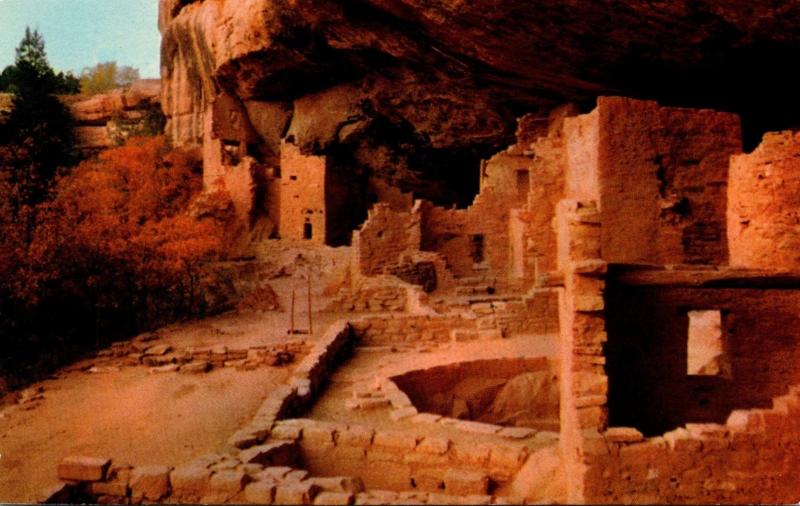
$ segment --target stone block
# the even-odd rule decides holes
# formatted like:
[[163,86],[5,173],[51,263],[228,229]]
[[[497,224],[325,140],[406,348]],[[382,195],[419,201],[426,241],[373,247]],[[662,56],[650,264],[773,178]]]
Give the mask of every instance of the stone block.
[[242,491],[245,486],[251,479],[244,471],[232,469],[230,470],[225,470],[214,473],[208,483],[206,493],[201,502],[226,502]]
[[449,439],[441,437],[431,436],[426,436],[419,444],[416,449],[419,452],[432,455],[443,455],[449,450],[451,443]]
[[246,449],[259,444],[261,440],[258,435],[248,431],[238,431],[229,438],[227,442],[229,446],[239,449]]
[[101,481],[105,479],[111,463],[111,459],[81,456],[71,456],[65,458],[58,464],[57,471],[58,478],[63,480],[78,481]]
[[297,445],[293,442],[275,442],[252,447],[242,451],[239,454],[239,459],[245,463],[260,464],[264,466],[271,466],[269,465],[281,466],[294,465],[298,459],[298,450]]
[[369,447],[372,443],[374,435],[374,430],[365,426],[350,426],[345,429],[338,432],[337,435],[337,444],[341,445],[350,446]]
[[172,347],[167,344],[154,345],[156,346],[148,347],[144,352],[144,356],[160,356],[165,355],[171,351]]
[[211,453],[205,454],[192,460],[189,464],[198,466],[208,468],[220,461],[224,458],[223,455]]
[[694,436],[699,437],[704,437],[724,438],[729,435],[729,429],[724,425],[712,423],[687,423],[685,426],[688,432]]
[[508,439],[526,439],[532,437],[536,434],[536,430],[528,428],[522,427],[503,427],[498,433],[499,436]]
[[196,463],[176,467],[170,474],[170,480],[171,486],[174,492],[180,494],[190,494],[193,496],[201,497],[205,494],[212,472],[207,466]]
[[335,429],[319,424],[310,424],[303,427],[303,435],[302,440],[304,445],[312,445],[318,448],[323,447],[331,447],[335,445],[334,435]]
[[635,428],[627,427],[613,427],[606,430],[607,431],[603,434],[608,441],[616,443],[634,443],[643,441],[644,437],[642,433]]
[[402,450],[400,451],[412,450],[417,446],[417,438],[413,435],[401,432],[377,431],[373,442],[374,446],[395,450]]
[[702,442],[698,439],[693,437],[685,428],[679,428],[664,434],[663,437],[671,449],[680,452],[696,452],[700,450],[702,446]]
[[524,461],[528,454],[527,449],[523,447],[500,445],[494,445],[491,447],[490,460],[490,466],[493,468],[498,468],[506,470],[516,470]]
[[185,374],[202,374],[207,372],[211,370],[211,364],[206,361],[192,361],[194,362],[187,363],[180,366],[179,372]]
[[268,466],[252,477],[257,481],[263,481],[276,482],[284,480],[289,473],[293,471],[293,467],[283,466]]
[[174,363],[170,363],[172,364],[161,365],[149,368],[149,373],[157,374],[160,373],[170,373],[178,371],[180,366]]
[[426,467],[417,468],[411,475],[412,482],[416,489],[427,492],[441,492],[444,488],[444,469],[438,466]]
[[426,424],[432,424],[438,422],[442,417],[442,416],[430,413],[419,413],[415,415],[409,420],[413,423]]
[[90,483],[87,489],[91,495],[95,497],[103,495],[118,497],[122,498],[128,496],[129,488],[126,482],[120,481],[113,481],[111,482],[94,482]]
[[457,429],[466,432],[478,434],[496,434],[501,430],[501,426],[480,422],[459,420],[452,425]]
[[301,438],[302,434],[302,427],[282,423],[278,422],[272,429],[270,435],[273,439],[292,440],[297,440]]
[[275,496],[276,484],[266,481],[257,481],[247,484],[244,490],[244,499],[247,503],[267,505],[273,504]]
[[169,478],[170,468],[166,466],[142,466],[134,468],[131,472],[130,486],[132,497],[136,500],[158,501],[164,497],[169,493],[170,485]]
[[488,464],[490,458],[491,448],[488,444],[463,444],[463,443],[453,447],[453,451],[457,460],[464,463],[473,465],[482,466]]
[[413,407],[413,405],[406,394],[399,390],[400,389],[395,388],[385,392],[386,398],[389,400],[393,407],[398,409],[402,408]]
[[59,482],[49,486],[39,493],[36,502],[40,504],[65,504],[72,503],[75,490],[75,486],[72,484],[64,482]]
[[468,471],[460,469],[448,469],[444,475],[445,491],[449,494],[462,496],[469,495],[483,495],[487,494],[489,485],[489,477],[485,474],[480,472]]
[[340,476],[342,477],[317,477],[307,478],[307,482],[317,485],[321,491],[332,492],[340,492],[354,494],[364,491],[365,488],[363,482],[360,478],[356,477]]
[[764,429],[764,422],[762,412],[759,410],[733,410],[727,420],[726,425],[735,430],[746,431],[759,431]]
[[358,462],[366,459],[367,449],[361,446],[351,446],[339,445],[329,454],[333,455],[335,459],[343,461]]
[[409,418],[419,413],[418,412],[417,409],[412,406],[401,408],[393,410],[390,414],[390,418],[395,421],[401,420],[407,418]]
[[298,482],[281,484],[276,487],[274,500],[275,504],[291,505],[306,504],[311,504],[319,492],[319,487],[312,483]]
[[309,472],[306,470],[299,469],[295,469],[286,474],[284,480],[287,482],[299,482],[305,480],[309,476]]
[[367,410],[385,408],[391,405],[389,399],[378,397],[373,398],[369,398],[349,399],[345,401],[345,405],[350,409],[360,409]]
[[314,500],[314,505],[322,505],[337,506],[341,505],[345,506],[354,504],[355,500],[355,495],[351,493],[341,492],[320,492]]
[[620,450],[620,458],[625,463],[633,463],[637,465],[645,465],[656,461],[665,449],[666,447],[662,445],[657,445],[648,441],[640,443],[623,446]]
[[240,466],[241,462],[237,459],[229,456],[224,456],[221,460],[213,464],[210,468],[214,471],[230,470],[235,469]]
[[497,328],[492,328],[488,329],[477,330],[477,335],[479,340],[496,340],[501,339],[504,337],[501,329]]

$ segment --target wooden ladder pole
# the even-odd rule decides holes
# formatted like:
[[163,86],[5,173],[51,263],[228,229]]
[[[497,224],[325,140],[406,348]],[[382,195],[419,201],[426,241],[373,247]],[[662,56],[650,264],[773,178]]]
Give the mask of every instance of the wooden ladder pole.
[[291,295],[290,323],[290,334],[294,336],[294,319],[295,297],[295,290],[293,287]]
[[307,267],[307,298],[309,330],[309,334],[313,336],[312,308],[311,280],[310,273],[310,267]]

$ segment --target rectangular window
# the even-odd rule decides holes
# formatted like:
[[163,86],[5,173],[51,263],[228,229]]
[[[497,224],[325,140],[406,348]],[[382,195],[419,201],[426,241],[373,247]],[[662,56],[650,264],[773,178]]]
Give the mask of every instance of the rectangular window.
[[305,223],[304,225],[303,232],[303,236],[305,240],[311,240],[313,237],[313,228],[311,223]]
[[484,260],[484,235],[480,234],[475,235],[471,236],[471,257],[475,263],[482,263]]
[[721,310],[693,310],[688,312],[687,367],[687,374],[698,376],[715,376],[730,377],[730,367],[723,327],[724,316]]
[[517,194],[518,202],[523,203],[527,200],[527,196],[529,192],[530,188],[530,176],[528,170],[517,170],[516,172]]

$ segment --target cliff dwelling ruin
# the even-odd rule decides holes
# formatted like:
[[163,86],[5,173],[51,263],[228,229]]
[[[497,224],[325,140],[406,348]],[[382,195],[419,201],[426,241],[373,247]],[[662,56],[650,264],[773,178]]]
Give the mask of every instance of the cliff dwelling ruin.
[[797,79],[785,71],[800,55],[800,5],[790,1],[561,2],[160,0],[161,96],[167,135],[174,144],[202,151],[204,190],[227,189],[242,231],[237,257],[223,266],[254,291],[268,287],[277,300],[272,312],[241,317],[232,312],[157,332],[158,352],[134,339],[93,360],[93,366],[139,353],[138,362],[181,378],[222,378],[241,389],[269,372],[270,382],[205,451],[119,463],[113,449],[87,445],[48,464],[62,481],[42,501],[255,503],[259,504],[796,503],[800,498],[800,258],[800,114]]

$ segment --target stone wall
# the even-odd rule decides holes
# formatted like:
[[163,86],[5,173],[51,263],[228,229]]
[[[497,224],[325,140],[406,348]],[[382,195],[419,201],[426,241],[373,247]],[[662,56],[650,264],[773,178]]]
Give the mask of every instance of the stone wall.
[[418,490],[479,498],[491,494],[490,485],[509,481],[523,465],[529,454],[526,448],[520,445],[483,443],[457,444],[445,437],[418,434],[408,431],[374,429],[368,426],[299,419],[285,422],[301,429],[302,433],[299,443],[304,462],[313,474],[323,474],[334,468],[337,474],[360,476],[368,488],[395,490]]
[[[658,286],[628,286],[609,281],[605,295],[608,342],[606,346],[607,370],[610,384],[609,397],[610,422],[614,425],[635,427],[648,436],[660,434],[689,422],[705,422],[724,423],[732,409],[768,407],[772,398],[787,393],[789,384],[800,383],[800,353],[797,346],[800,341],[800,290],[756,287],[726,288],[701,288]],[[688,313],[693,310],[718,310],[721,314],[720,340],[722,353],[716,357],[717,366],[705,372],[690,372],[687,367],[690,350]]]
[[329,311],[360,312],[398,312],[407,310],[409,297],[408,290],[412,287],[393,277],[382,275],[359,280],[349,287],[343,287],[325,309]]
[[797,211],[800,197],[800,134],[789,132],[767,134],[758,148],[753,153],[736,155],[731,160],[728,194],[728,243],[730,250],[730,263],[737,266],[776,269],[796,269],[800,267],[800,240]]
[[508,218],[510,209],[507,200],[496,194],[490,187],[477,196],[472,206],[466,209],[449,209],[438,207],[426,202],[421,206],[422,224],[422,233],[421,244],[422,250],[439,253],[446,259],[447,265],[455,277],[494,275],[504,281],[507,277],[506,270],[508,266],[509,246]]
[[604,430],[607,425],[607,403],[608,381],[604,368],[603,346],[606,341],[603,294],[606,263],[599,259],[601,242],[600,215],[594,203],[562,200],[556,210],[558,238],[558,268],[564,272],[564,287],[559,299],[559,320],[560,324],[559,355],[561,363],[560,388],[561,453],[567,482],[568,503],[583,503],[586,469],[580,458],[585,446],[586,431]]
[[281,147],[280,233],[281,239],[298,240],[307,240],[316,244],[325,244],[326,236],[326,183],[327,161],[325,157],[303,155],[298,147],[288,142],[284,142]]
[[564,144],[563,128],[560,124],[553,127],[550,135],[538,139],[529,146],[534,155],[530,167],[530,186],[525,205],[518,209],[512,210],[509,228],[510,237],[511,277],[521,281],[523,287],[528,288],[534,284],[538,275],[556,268],[556,235],[552,223],[555,216],[556,203],[565,195],[566,150]]
[[790,393],[775,398],[769,408],[734,411],[724,424],[692,424],[646,440],[633,429],[609,429],[604,435],[587,440],[582,456],[588,467],[585,477],[584,501],[588,503],[689,503],[700,504],[795,503],[800,495],[797,469],[800,464],[798,438],[800,434],[800,388],[792,386]]
[[[618,286],[611,276],[606,287],[607,264],[600,260],[601,215],[593,205],[564,200],[558,205],[559,267],[564,273],[564,290],[560,302],[561,334],[561,451],[570,503],[720,503],[795,502],[799,493],[795,468],[800,454],[795,443],[800,426],[796,421],[800,403],[794,354],[796,309],[800,292],[794,289],[751,290],[734,286],[725,289],[716,282],[703,288],[659,286]],[[721,310],[731,369],[717,376],[688,376],[686,366],[686,312],[694,309]],[[662,434],[646,438],[639,429],[649,434]],[[775,315],[774,320],[762,318],[766,314]]]
[[360,319],[352,322],[353,329],[359,336],[363,345],[423,345],[427,343],[439,343],[450,342],[461,330],[475,331],[475,338],[478,338],[476,318],[469,318],[458,315],[429,316],[423,315],[394,315]]
[[597,102],[597,109],[589,116],[566,119],[568,159],[567,197],[597,200],[603,223],[603,259],[616,262],[645,262],[666,264],[699,263],[719,264],[727,262],[725,213],[728,158],[741,150],[741,132],[737,115],[706,110],[696,110],[662,107],[654,102],[601,96]]
[[375,204],[369,211],[367,220],[360,229],[353,233],[353,243],[355,267],[354,271],[362,275],[369,276],[389,273],[403,263],[402,259],[403,255],[410,255],[419,250],[421,241],[420,214],[420,202],[410,211],[395,211],[386,203]]

